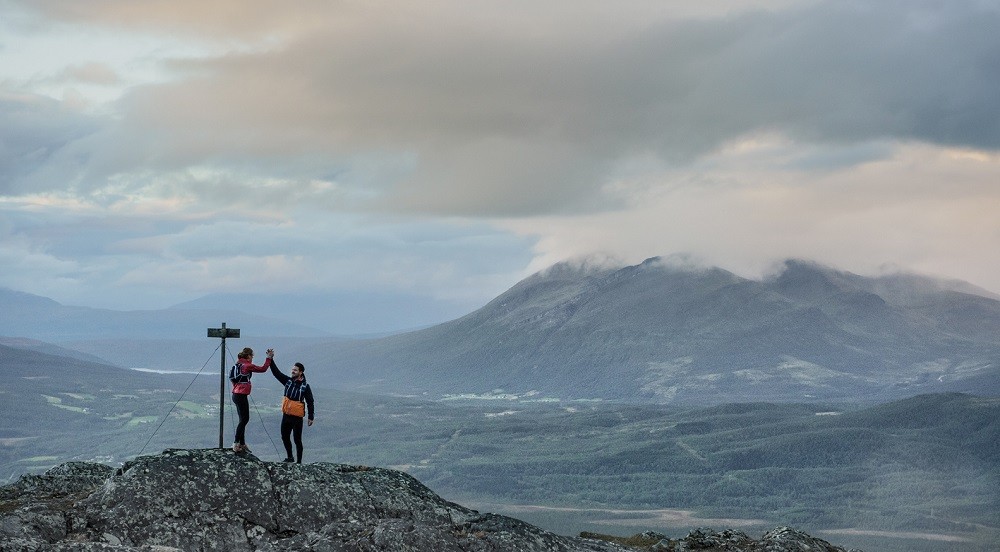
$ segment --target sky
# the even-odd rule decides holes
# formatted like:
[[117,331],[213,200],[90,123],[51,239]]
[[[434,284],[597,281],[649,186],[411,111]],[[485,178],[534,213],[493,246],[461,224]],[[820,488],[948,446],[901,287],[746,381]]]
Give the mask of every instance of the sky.
[[437,1],[410,3],[372,1],[0,0],[0,286],[53,298],[65,304],[129,310],[162,308],[213,293],[395,294],[472,310],[534,272],[561,261],[588,258],[632,265],[652,256],[679,256],[749,277],[767,275],[784,258],[802,258],[868,276],[898,269],[961,280],[1000,293],[1000,1],[774,0],[679,2],[668,0]]

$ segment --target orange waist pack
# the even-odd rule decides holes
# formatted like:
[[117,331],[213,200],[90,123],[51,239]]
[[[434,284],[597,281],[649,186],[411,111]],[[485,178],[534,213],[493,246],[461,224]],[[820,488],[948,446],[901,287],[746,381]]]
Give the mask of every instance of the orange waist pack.
[[292,400],[287,397],[283,397],[282,406],[282,413],[299,417],[305,417],[305,402]]

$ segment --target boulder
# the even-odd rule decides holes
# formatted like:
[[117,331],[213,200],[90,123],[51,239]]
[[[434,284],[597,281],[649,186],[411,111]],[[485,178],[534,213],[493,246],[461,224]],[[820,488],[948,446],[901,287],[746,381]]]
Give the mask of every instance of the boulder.
[[723,552],[861,552],[853,549],[847,551],[826,541],[788,527],[780,527],[767,532],[759,539],[754,539],[741,531],[729,530],[718,531],[708,528],[700,528],[690,532],[683,539],[665,539],[650,547],[649,550],[660,552],[679,552],[700,551]]

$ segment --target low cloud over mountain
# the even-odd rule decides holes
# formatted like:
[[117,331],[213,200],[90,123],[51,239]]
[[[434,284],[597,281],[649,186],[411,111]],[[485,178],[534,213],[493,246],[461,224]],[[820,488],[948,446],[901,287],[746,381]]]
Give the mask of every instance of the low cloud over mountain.
[[675,267],[654,258],[635,266],[616,269],[561,264],[527,278],[484,307],[460,319],[420,331],[380,339],[317,346],[301,355],[314,380],[344,388],[413,395],[506,393],[539,397],[620,399],[661,402],[694,401],[888,399],[926,392],[1000,389],[1000,301],[966,284],[910,275],[864,277],[799,260],[788,260],[779,274],[763,281],[749,280],[718,268]]

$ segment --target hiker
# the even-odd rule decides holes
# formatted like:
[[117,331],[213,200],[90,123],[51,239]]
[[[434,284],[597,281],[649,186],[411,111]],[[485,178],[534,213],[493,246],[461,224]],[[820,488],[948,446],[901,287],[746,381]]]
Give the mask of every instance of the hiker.
[[[308,408],[308,426],[314,425],[314,406],[313,395],[304,375],[304,365],[297,361],[290,370],[290,375],[286,375],[279,370],[273,360],[273,350],[268,349],[268,354],[272,359],[270,367],[271,372],[278,381],[284,385],[284,393],[282,404],[281,436],[286,452],[285,462],[293,462],[302,463],[303,449],[302,435],[303,425],[303,419],[306,415],[306,404]],[[292,456],[292,436],[296,447],[296,460]]]
[[238,453],[251,452],[245,442],[245,429],[250,420],[249,397],[251,390],[251,381],[252,374],[266,372],[272,363],[272,350],[268,350],[268,358],[262,366],[254,365],[252,361],[254,354],[252,348],[246,347],[239,353],[237,362],[230,371],[230,379],[232,383],[232,400],[236,407],[239,419],[236,429],[233,450]]

